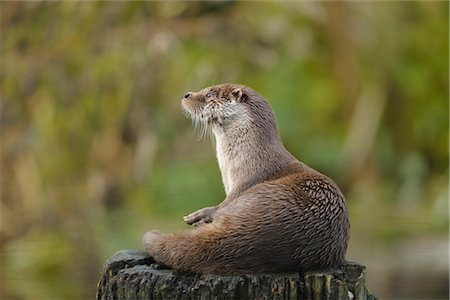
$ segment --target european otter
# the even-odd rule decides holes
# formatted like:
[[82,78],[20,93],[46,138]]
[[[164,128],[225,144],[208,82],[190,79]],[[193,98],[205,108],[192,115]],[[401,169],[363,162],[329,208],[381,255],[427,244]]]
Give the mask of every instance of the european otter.
[[337,186],[332,180],[297,160],[285,149],[280,139],[274,115],[270,106],[262,96],[246,86],[235,84],[222,84],[203,89],[198,92],[189,92],[182,98],[182,106],[195,121],[212,130],[215,137],[217,157],[226,194],[225,200],[217,206],[202,209],[184,218],[187,223],[197,225],[194,229],[172,234],[161,234],[155,231],[147,232],[143,238],[146,250],[155,260],[178,270],[206,273],[240,273],[302,271],[319,268],[337,267],[343,264],[348,241],[349,220],[344,197]]

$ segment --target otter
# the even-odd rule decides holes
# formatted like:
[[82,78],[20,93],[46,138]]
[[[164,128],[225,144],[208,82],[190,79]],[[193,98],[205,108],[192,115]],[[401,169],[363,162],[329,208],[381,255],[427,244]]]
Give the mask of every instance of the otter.
[[217,206],[204,208],[184,217],[185,221],[195,227],[186,231],[170,234],[163,234],[157,231],[148,232],[142,237],[146,251],[158,262],[178,270],[199,273],[241,273],[305,271],[316,269],[338,267],[344,264],[349,235],[349,222],[345,199],[339,188],[331,179],[299,161],[285,149],[280,138],[274,114],[268,102],[259,94],[247,86],[236,84],[222,84],[205,88],[197,92],[187,92],[182,99],[182,107],[193,120],[211,130],[215,138],[217,158],[226,195],[224,201]]

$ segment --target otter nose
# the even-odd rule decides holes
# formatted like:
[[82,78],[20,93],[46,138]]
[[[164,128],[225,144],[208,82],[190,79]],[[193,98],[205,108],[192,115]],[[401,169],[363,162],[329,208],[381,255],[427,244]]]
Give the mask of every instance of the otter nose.
[[185,94],[184,97],[186,99],[192,96],[194,94],[191,92],[189,92]]

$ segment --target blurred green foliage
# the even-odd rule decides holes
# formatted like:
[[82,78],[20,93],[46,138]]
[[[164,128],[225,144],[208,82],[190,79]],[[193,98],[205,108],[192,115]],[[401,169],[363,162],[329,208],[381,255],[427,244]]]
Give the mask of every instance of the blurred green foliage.
[[353,237],[350,248],[357,248],[361,236],[381,244],[395,240],[423,236],[444,236],[448,231],[448,82],[448,2],[442,2],[322,2],[107,2],[1,2],[1,129],[1,290],[0,297],[15,299],[83,299],[92,297],[103,261],[116,250],[141,247],[139,238],[148,229],[178,230],[185,227],[180,217],[203,206],[216,204],[225,198],[212,144],[209,140],[197,142],[198,137],[181,111],[179,99],[185,92],[224,82],[236,82],[248,85],[263,94],[273,106],[286,147],[299,159],[335,179],[346,194],[350,207]]

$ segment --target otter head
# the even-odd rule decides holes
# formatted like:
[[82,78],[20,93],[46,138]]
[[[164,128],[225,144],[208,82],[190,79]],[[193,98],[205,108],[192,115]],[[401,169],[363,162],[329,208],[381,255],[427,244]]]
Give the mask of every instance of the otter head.
[[234,189],[247,187],[263,179],[265,175],[270,174],[280,169],[282,165],[292,162],[294,158],[284,149],[279,136],[274,115],[270,106],[263,97],[253,90],[243,85],[235,84],[222,84],[205,88],[197,92],[187,92],[182,99],[182,106],[195,122],[201,126],[203,136],[210,128],[215,137],[217,158],[227,196]]
[[204,126],[210,128],[215,132],[221,130],[227,131],[231,129],[240,131],[244,130],[248,132],[253,127],[259,127],[251,132],[257,132],[263,135],[278,135],[276,127],[275,118],[269,105],[264,98],[253,90],[243,85],[235,84],[222,84],[205,88],[197,92],[187,92],[182,99],[182,105],[194,121],[199,123]]

